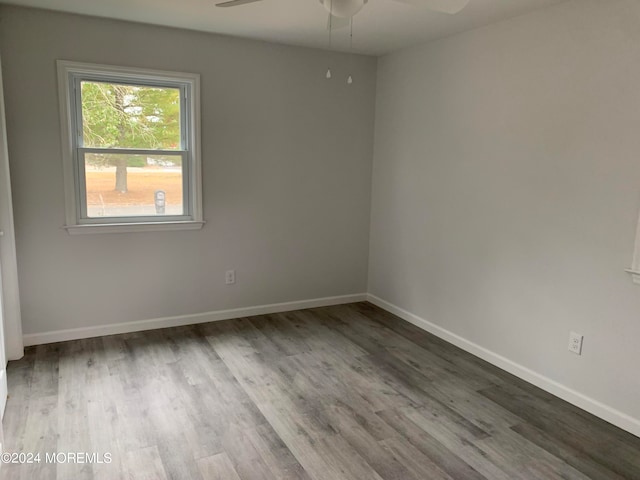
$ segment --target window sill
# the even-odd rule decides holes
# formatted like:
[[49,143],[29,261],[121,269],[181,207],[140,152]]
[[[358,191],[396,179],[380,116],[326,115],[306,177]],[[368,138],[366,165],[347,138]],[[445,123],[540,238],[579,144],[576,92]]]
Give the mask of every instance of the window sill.
[[70,235],[106,233],[121,233],[144,232],[170,231],[183,230],[198,230],[202,228],[205,222],[201,221],[176,221],[174,222],[158,222],[130,223],[104,224],[95,224],[69,225],[64,227]]

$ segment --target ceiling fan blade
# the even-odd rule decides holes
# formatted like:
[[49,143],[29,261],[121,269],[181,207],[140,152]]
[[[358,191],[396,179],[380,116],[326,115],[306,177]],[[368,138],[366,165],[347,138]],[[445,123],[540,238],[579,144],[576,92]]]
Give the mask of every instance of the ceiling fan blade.
[[351,18],[345,18],[333,16],[329,14],[327,22],[327,30],[334,30],[346,27],[350,25]]
[[424,7],[441,13],[452,14],[458,13],[467,6],[470,0],[395,0],[404,3],[406,3],[420,7]]
[[232,7],[247,4],[257,2],[262,0],[230,0],[220,3],[216,4],[216,7],[221,7],[225,8],[228,7]]

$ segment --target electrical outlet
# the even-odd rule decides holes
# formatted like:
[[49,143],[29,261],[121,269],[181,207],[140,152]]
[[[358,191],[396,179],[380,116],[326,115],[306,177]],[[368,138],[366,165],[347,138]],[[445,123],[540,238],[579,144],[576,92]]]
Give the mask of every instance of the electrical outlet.
[[578,355],[581,355],[583,342],[583,336],[579,334],[574,332],[570,332],[569,347],[568,346],[569,351]]
[[225,283],[228,285],[234,284],[236,283],[236,279],[235,270],[229,270],[225,272]]

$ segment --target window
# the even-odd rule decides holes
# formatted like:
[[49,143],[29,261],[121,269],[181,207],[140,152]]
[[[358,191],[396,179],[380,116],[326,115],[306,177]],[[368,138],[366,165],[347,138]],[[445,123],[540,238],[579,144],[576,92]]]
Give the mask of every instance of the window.
[[631,268],[626,270],[631,276],[634,283],[640,285],[640,220],[639,218],[636,233],[634,252]]
[[67,228],[70,233],[111,232],[202,228],[199,144],[199,75],[84,64],[59,61],[58,67],[63,134],[63,155],[65,174]]

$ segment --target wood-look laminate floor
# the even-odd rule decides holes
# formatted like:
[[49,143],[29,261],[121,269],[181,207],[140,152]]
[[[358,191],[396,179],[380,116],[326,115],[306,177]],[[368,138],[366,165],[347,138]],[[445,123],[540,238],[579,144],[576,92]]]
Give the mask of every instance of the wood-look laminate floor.
[[8,364],[9,398],[4,423],[6,452],[56,453],[82,452],[112,455],[111,464],[46,463],[2,466],[1,476],[8,479],[218,479],[224,480],[253,479],[385,479],[402,480],[451,479],[640,479],[640,440],[440,340],[367,303],[360,303],[192,326],[53,344],[27,349],[24,359]]

